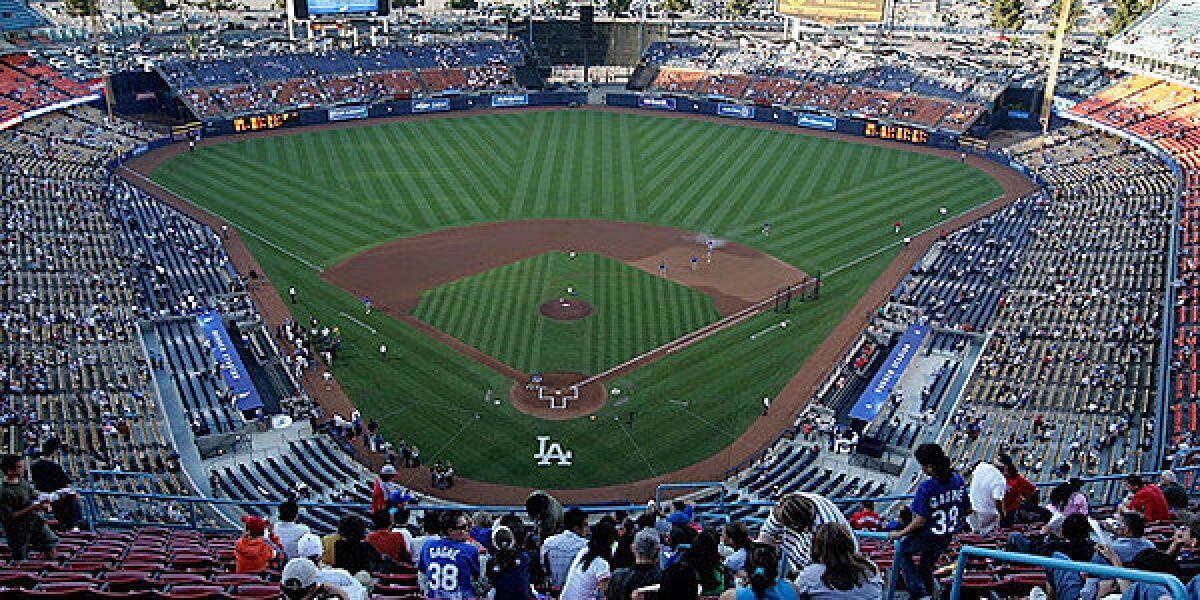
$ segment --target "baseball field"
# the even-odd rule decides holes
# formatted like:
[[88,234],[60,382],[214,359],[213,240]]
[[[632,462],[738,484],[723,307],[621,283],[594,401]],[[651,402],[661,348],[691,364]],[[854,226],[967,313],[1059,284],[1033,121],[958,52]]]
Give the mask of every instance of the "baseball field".
[[[760,418],[763,398],[777,395],[901,249],[901,240],[1002,196],[996,179],[958,160],[889,147],[709,121],[591,110],[550,110],[411,120],[365,126],[298,131],[208,145],[165,161],[151,172],[152,180],[236,227],[276,290],[298,289],[294,315],[339,326],[344,347],[331,369],[352,402],[389,435],[420,446],[423,461],[446,460],[465,478],[512,485],[564,489],[604,486],[656,477],[719,454]],[[678,337],[737,314],[779,288],[820,272],[820,298],[735,320],[693,343],[603,379],[604,402],[576,418],[549,420],[513,405],[529,375],[562,370],[589,377]],[[571,466],[537,466],[538,436],[548,436],[572,453]],[[544,312],[568,301],[586,306],[588,314],[559,319]],[[378,356],[380,342],[391,348],[387,361]],[[367,315],[362,296],[370,296],[375,310]]]

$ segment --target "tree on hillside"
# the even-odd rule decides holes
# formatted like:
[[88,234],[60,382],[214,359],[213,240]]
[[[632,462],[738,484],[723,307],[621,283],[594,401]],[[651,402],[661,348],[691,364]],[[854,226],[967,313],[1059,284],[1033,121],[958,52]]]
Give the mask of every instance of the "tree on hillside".
[[1145,2],[1138,0],[1115,0],[1114,5],[1114,10],[1105,33],[1108,36],[1112,36],[1117,35],[1148,10],[1151,5],[1149,0]]
[[729,11],[735,15],[740,16],[745,16],[755,7],[755,0],[729,0]]
[[663,0],[662,4],[662,8],[664,11],[677,13],[686,12],[692,8],[691,0]]
[[64,0],[64,6],[67,14],[73,17],[79,17],[97,15],[99,10],[97,0]]
[[610,14],[624,14],[629,12],[632,4],[631,0],[606,0],[606,5],[607,9]]
[[167,10],[166,0],[132,0],[134,7],[140,12],[151,15],[161,14]]
[[993,0],[991,9],[990,24],[993,29],[1005,32],[1016,32],[1023,28],[1025,23],[1025,5],[1023,0]]

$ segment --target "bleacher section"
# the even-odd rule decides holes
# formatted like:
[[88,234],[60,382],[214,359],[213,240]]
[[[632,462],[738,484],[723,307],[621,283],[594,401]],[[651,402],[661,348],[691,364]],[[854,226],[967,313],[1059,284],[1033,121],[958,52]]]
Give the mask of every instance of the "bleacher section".
[[[97,99],[99,96],[80,84],[42,63],[25,54],[18,53],[0,56],[0,129],[12,127],[23,120],[23,116],[47,107],[77,104]],[[5,8],[0,5],[0,15]],[[0,23],[5,21],[0,17]]]

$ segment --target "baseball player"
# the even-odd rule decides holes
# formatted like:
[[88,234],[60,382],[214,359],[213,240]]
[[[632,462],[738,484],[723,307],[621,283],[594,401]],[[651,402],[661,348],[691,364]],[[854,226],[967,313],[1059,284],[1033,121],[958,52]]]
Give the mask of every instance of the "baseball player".
[[362,300],[365,310],[366,315],[370,315],[373,307],[372,302],[369,296],[364,295]]
[[664,259],[664,261],[660,262],[659,269],[660,276],[664,277],[666,276],[667,266]]
[[289,297],[292,304],[296,304],[296,294],[297,294],[295,286],[290,286],[288,290]]
[[898,220],[894,222],[893,227],[893,233],[895,234],[899,234],[901,230],[902,226],[902,222]]
[[714,247],[714,243],[712,239],[706,241],[706,259],[708,263],[712,263],[712,258]]
[[769,222],[764,222],[761,230],[763,237],[769,237],[771,227]]
[[691,270],[695,271],[698,267],[698,258],[693,256],[690,259]]

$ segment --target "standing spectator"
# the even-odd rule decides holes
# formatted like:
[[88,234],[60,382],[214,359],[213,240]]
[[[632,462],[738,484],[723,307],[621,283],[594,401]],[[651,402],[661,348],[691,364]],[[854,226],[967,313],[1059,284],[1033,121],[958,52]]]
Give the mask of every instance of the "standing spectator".
[[619,569],[613,572],[605,592],[606,600],[631,600],[632,593],[637,589],[659,583],[663,574],[658,565],[658,559],[661,549],[660,537],[655,529],[643,529],[634,536],[633,549],[636,562],[630,567]]
[[411,564],[412,561],[409,548],[408,537],[402,528],[396,528],[393,519],[395,508],[373,512],[372,517],[373,530],[365,538],[380,554],[398,564]]
[[[907,589],[914,600],[932,597],[934,584],[932,572],[937,561],[947,549],[956,533],[961,530],[962,522],[970,508],[966,486],[961,476],[952,469],[950,460],[938,444],[926,443],[915,449],[914,456],[927,478],[919,484],[911,506],[913,520],[901,530],[888,533],[889,539],[898,539],[902,542],[895,556],[895,563],[901,571]],[[919,566],[913,559],[919,556]]]
[[1126,484],[1130,497],[1119,507],[1123,511],[1131,511],[1140,513],[1148,523],[1171,519],[1171,512],[1163,492],[1157,485],[1145,482],[1137,475],[1128,475],[1126,479]]
[[421,521],[422,535],[413,538],[409,546],[411,555],[414,561],[418,559],[422,552],[424,545],[440,538],[441,530],[441,514],[433,511],[428,511],[424,515]]
[[695,570],[702,589],[701,594],[707,596],[715,596],[721,594],[726,588],[724,566],[720,556],[718,536],[716,532],[707,528],[699,533],[685,555],[685,562]]
[[442,513],[442,537],[424,544],[416,565],[423,578],[423,591],[426,596],[433,599],[456,600],[478,597],[474,588],[481,574],[478,548],[470,543],[468,533],[470,524],[467,518],[461,511],[452,510]]
[[494,551],[489,556],[486,572],[487,579],[494,592],[491,600],[530,600],[535,597],[532,585],[532,558],[524,549],[525,536],[523,528],[512,529],[502,525],[491,530],[491,545]]
[[994,465],[986,461],[982,461],[974,469],[971,476],[969,497],[972,512],[968,520],[972,530],[978,533],[985,534],[989,533],[996,528],[1000,521],[1003,501],[1007,487],[1003,473]]
[[297,540],[297,551],[299,558],[310,560],[317,566],[316,581],[323,585],[342,591],[350,600],[364,600],[366,596],[366,590],[360,581],[344,569],[330,567],[321,558],[324,552],[322,541],[316,535],[308,534]]
[[1006,454],[1001,454],[996,460],[1005,480],[1006,487],[1002,503],[1001,525],[1007,526],[1026,521],[1022,511],[1031,504],[1036,504],[1037,494],[1037,489],[1028,479],[1021,475],[1011,457]]
[[600,522],[593,528],[586,547],[576,556],[570,567],[559,600],[592,600],[603,595],[611,577],[610,565],[612,546],[615,541],[615,531],[611,525],[606,522]]
[[812,563],[799,574],[795,582],[797,590],[802,597],[814,600],[880,600],[883,594],[883,582],[876,565],[855,550],[853,533],[841,524],[827,522],[816,529],[813,536],[812,553]]
[[877,531],[881,530],[883,524],[882,519],[878,513],[874,510],[874,503],[868,500],[860,503],[860,508],[850,518],[850,523],[855,530],[868,531]]
[[587,545],[588,541],[585,537],[588,530],[587,515],[578,509],[574,508],[566,512],[563,520],[566,528],[563,532],[546,539],[542,546],[541,554],[548,576],[548,585],[553,589],[561,589],[565,584],[568,573],[574,560]]
[[274,533],[280,544],[281,550],[288,559],[298,557],[297,548],[297,542],[303,536],[312,532],[307,525],[296,523],[298,516],[299,508],[295,498],[289,498],[278,506],[278,522],[274,524]]
[[25,478],[25,463],[23,457],[9,454],[0,459],[0,468],[3,472],[4,478],[3,484],[0,488],[0,522],[2,522],[10,552],[15,560],[23,560],[27,557],[30,546],[42,552],[48,560],[53,560],[58,539],[48,526],[40,513],[50,509],[50,503],[39,499],[36,503],[34,489]]
[[[562,506],[554,497],[543,491],[535,490],[527,498],[525,504],[526,513],[535,524],[537,537],[541,540],[546,540],[557,533],[563,525],[564,514]],[[415,458],[417,450],[413,446],[412,451]]]
[[850,525],[841,511],[828,499],[818,494],[799,492],[784,497],[773,509],[761,528],[758,542],[780,545],[787,558],[787,568],[782,576],[787,577],[798,572],[809,564],[812,532],[818,526],[829,522],[841,523],[849,529]]
[[1179,484],[1175,472],[1171,470],[1164,470],[1160,477],[1160,488],[1169,507],[1172,511],[1187,509],[1189,505],[1187,493],[1183,486]]
[[252,515],[244,515],[241,520],[245,526],[245,531],[235,544],[235,573],[261,573],[267,569],[271,560],[277,557],[278,542],[266,539],[266,535],[269,528],[269,523],[261,517]]
[[36,491],[45,494],[58,493],[58,498],[50,504],[59,531],[78,527],[81,515],[78,497],[71,488],[71,479],[56,459],[61,447],[60,441],[56,438],[50,438],[44,442],[40,456],[30,467],[31,480]]

